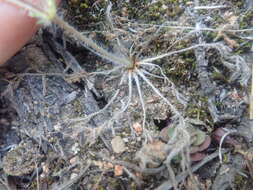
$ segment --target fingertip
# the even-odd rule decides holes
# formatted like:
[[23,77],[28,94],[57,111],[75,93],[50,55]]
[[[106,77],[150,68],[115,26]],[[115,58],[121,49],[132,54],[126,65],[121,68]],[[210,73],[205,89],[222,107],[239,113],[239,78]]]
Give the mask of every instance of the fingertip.
[[[11,57],[16,53],[31,39],[32,35],[36,32],[39,27],[36,23],[38,21],[37,20],[28,16],[26,12],[19,7],[12,4],[8,3],[3,0],[0,0],[0,56],[0,65],[4,63]],[[35,6],[42,6],[42,4],[46,1],[42,0],[31,0],[28,2],[32,4]],[[61,0],[56,0],[56,4],[59,5],[60,1]]]
[[21,9],[10,4],[2,1],[0,1],[0,27],[1,25],[0,32],[0,64],[4,63],[20,49],[24,46],[24,45],[32,36],[36,31],[38,28],[37,24],[35,19],[31,18],[22,10]]

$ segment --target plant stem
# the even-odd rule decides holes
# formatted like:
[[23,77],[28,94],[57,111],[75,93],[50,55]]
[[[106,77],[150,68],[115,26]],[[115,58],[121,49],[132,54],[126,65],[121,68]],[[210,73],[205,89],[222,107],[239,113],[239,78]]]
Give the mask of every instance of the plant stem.
[[114,54],[110,53],[104,49],[100,46],[96,44],[93,40],[85,36],[80,32],[66,22],[57,15],[56,15],[54,19],[53,18],[53,23],[57,24],[60,28],[62,28],[67,34],[68,35],[72,36],[74,39],[78,40],[84,44],[86,48],[87,48],[92,51],[96,54],[105,59],[116,64],[120,64],[128,66],[128,65],[132,63],[126,59],[119,57],[115,56]]

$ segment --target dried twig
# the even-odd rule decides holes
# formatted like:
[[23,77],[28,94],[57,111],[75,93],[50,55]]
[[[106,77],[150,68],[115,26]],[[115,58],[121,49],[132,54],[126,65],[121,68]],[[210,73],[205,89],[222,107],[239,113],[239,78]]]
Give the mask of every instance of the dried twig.
[[130,178],[132,178],[139,187],[144,183],[144,182],[135,175],[129,171],[126,167],[123,167],[124,171],[128,174]]
[[[192,167],[192,172],[195,172],[196,171],[204,165],[219,156],[219,152],[217,151],[208,156],[204,158],[201,162],[197,164]],[[168,190],[172,188],[173,186],[171,181],[169,180],[167,181],[166,181],[154,190]],[[186,179],[186,177],[190,174],[187,172],[188,171],[184,172],[176,176],[176,179],[178,183],[179,183]],[[230,150],[222,150],[222,153],[225,153],[229,151]]]
[[75,183],[77,183],[80,178],[84,176],[89,168],[90,168],[91,164],[92,163],[88,163],[86,167],[82,169],[81,170],[80,174],[72,179],[70,179],[70,180],[66,182],[61,185],[57,186],[51,189],[54,190],[64,190],[68,189]]
[[197,10],[204,10],[219,9],[223,9],[228,7],[225,5],[217,5],[215,6],[195,6],[194,9]]
[[166,168],[166,166],[162,166],[157,168],[147,168],[143,169],[136,165],[125,161],[113,160],[106,156],[101,154],[94,153],[94,154],[108,162],[112,163],[112,164],[124,166],[126,168],[134,170],[137,172],[138,172],[151,175],[156,174],[162,171]]

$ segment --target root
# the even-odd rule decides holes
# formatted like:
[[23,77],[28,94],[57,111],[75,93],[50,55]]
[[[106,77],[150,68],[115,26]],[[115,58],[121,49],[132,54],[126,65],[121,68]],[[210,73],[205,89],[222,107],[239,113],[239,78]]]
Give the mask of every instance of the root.
[[145,103],[144,102],[142,93],[138,77],[134,72],[133,75],[133,76],[136,84],[139,97],[140,100],[143,113],[143,122],[142,124],[144,130],[145,127],[146,118],[146,114]]
[[174,51],[159,55],[155,57],[145,59],[140,61],[141,62],[145,63],[152,62],[156,60],[171,56],[177,54],[192,50],[193,50],[200,47],[211,47],[215,45],[216,44],[208,44],[202,43],[204,44],[200,44],[194,45],[190,47]]
[[149,79],[147,79],[147,78],[141,71],[137,70],[136,69],[136,73],[150,86],[155,93],[167,103],[170,107],[170,108],[172,111],[176,116],[180,116],[181,115],[177,110],[172,103],[167,100],[160,92],[152,83],[152,81],[151,83]]
[[[167,81],[171,87],[170,88],[172,89],[172,93],[183,106],[186,106],[187,102],[186,97],[180,93],[178,91],[175,87],[174,83],[167,77],[160,66],[155,64],[150,63],[146,63],[140,62],[140,65],[145,66],[153,67],[158,69],[159,70],[161,75],[163,76],[159,78],[163,79],[165,84]],[[147,72],[144,68],[140,71],[143,71],[143,73],[148,75],[151,76],[148,71]],[[158,77],[156,77],[157,79]]]
[[[118,89],[114,94],[110,100],[104,108],[100,110],[85,117],[76,118],[72,119],[68,119],[64,122],[72,123],[75,122],[79,122],[83,121],[82,122],[86,121],[87,122],[91,119],[97,115],[98,115],[104,112],[114,103],[115,103],[116,99],[117,99],[120,92],[120,89]],[[120,80],[120,83],[118,84],[122,85],[125,79],[125,75],[123,75]]]
[[[192,167],[192,172],[195,172],[196,171],[204,165],[209,162],[216,158],[219,154],[217,150],[216,152],[213,153],[204,158],[201,162],[197,164]],[[172,188],[173,186],[170,180],[166,181],[154,190],[167,190]],[[189,174],[187,171],[185,172],[183,172],[175,177],[177,181],[177,183],[179,183],[185,180],[186,178]],[[225,150],[223,151],[221,152],[224,153],[228,152],[229,151]]]
[[71,123],[76,122],[89,122],[89,120],[98,115],[106,111],[115,101],[118,96],[118,95],[120,91],[119,89],[117,90],[116,91],[113,96],[104,108],[98,111],[88,115],[87,117],[82,117],[71,119],[67,119],[65,122]]
[[218,150],[219,154],[219,158],[221,165],[223,161],[222,160],[222,145],[226,137],[231,134],[237,132],[236,130],[228,130],[222,137],[219,144],[219,149]]

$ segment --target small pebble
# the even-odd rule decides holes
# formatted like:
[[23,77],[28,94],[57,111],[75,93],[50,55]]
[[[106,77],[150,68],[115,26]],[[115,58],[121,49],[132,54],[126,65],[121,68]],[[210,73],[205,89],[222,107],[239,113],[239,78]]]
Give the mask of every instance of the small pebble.
[[126,143],[130,142],[129,141],[129,139],[127,138],[123,138],[123,141]]
[[75,173],[72,173],[70,177],[70,179],[73,179],[77,177],[79,175]]
[[136,140],[139,142],[142,140],[141,137],[137,137]]
[[125,151],[126,149],[125,144],[123,140],[120,136],[115,136],[112,140],[111,142],[112,148],[115,153],[121,153]]

